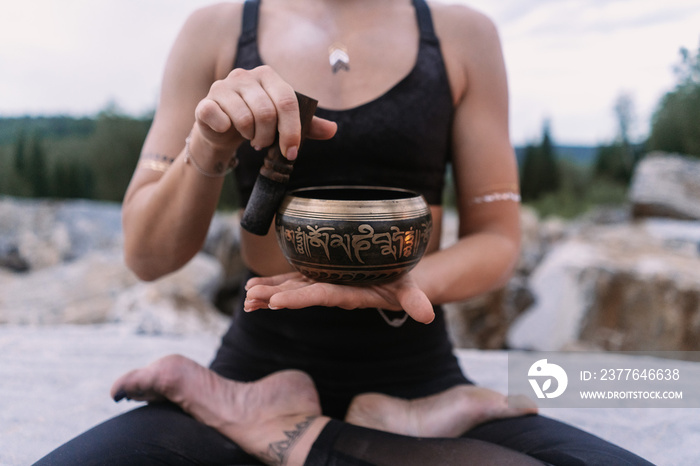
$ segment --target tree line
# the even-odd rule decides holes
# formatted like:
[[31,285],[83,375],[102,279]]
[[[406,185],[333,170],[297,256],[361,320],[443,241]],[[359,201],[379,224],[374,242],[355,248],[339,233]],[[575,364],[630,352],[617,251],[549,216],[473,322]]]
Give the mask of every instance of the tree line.
[[[629,132],[634,116],[632,97],[621,94],[613,105],[618,126],[616,139],[597,148],[595,160],[590,166],[578,164],[561,154],[552,136],[550,122],[544,122],[541,140],[525,147],[519,164],[523,200],[542,212],[574,217],[593,204],[623,201],[635,166],[647,152],[657,150],[700,157],[700,47],[694,52],[681,48],[679,62],[676,67],[676,85],[660,101],[652,118],[650,135],[643,141],[635,141]],[[93,118],[75,118],[66,116],[40,117],[0,118],[0,194],[25,197],[54,198],[82,198],[120,202],[138,160],[141,147],[151,123],[151,117],[136,118],[121,114],[113,104]],[[220,207],[229,208],[237,205],[233,177],[228,177]]]
[[150,125],[150,120],[133,118],[107,109],[93,119],[62,116],[33,118],[27,117],[0,120],[0,180],[0,193],[15,196],[49,198],[81,198],[114,201],[121,201],[139,155],[140,149]]
[[541,141],[525,146],[523,159],[520,164],[521,192],[524,201],[536,207],[541,213],[576,216],[594,205],[623,202],[636,165],[648,152],[657,151],[700,157],[700,69],[700,47],[694,53],[684,47],[680,51],[680,62],[675,66],[676,84],[660,101],[652,117],[650,134],[644,141],[634,141],[631,132],[631,127],[634,120],[634,105],[630,95],[623,93],[616,99],[613,108],[617,123],[617,134],[613,141],[597,146],[595,158],[591,166],[580,166],[563,157],[558,153],[552,137],[550,123],[544,122]]
[[[135,118],[123,114],[111,106],[93,118],[76,118],[65,116],[43,117],[0,118],[0,194],[21,197],[69,199],[78,198],[117,202],[121,202],[137,163],[144,140],[152,122],[152,117]],[[225,185],[221,203],[222,209],[236,205],[235,187],[231,178]]]

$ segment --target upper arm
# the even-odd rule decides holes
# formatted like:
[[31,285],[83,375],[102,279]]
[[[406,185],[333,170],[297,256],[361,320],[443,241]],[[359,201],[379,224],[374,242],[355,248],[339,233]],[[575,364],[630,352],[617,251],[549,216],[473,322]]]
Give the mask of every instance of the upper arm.
[[505,65],[499,37],[495,25],[486,17],[463,6],[455,6],[451,16],[452,26],[445,31],[449,36],[447,51],[454,59],[462,81],[460,93],[457,97],[453,127],[453,166],[460,218],[460,235],[483,231],[495,232],[517,241],[519,237],[519,203],[506,201],[474,205],[474,198],[491,193],[518,192],[518,175],[517,164],[510,140],[509,127],[508,88]]
[[[161,83],[159,100],[152,124],[142,149],[142,154],[160,155],[174,158],[184,149],[184,142],[194,123],[196,106],[207,94],[213,82],[226,76],[233,66],[235,47],[240,30],[242,3],[227,3],[214,5],[197,10],[188,17],[172,46],[166,62]],[[126,193],[125,202],[138,189],[159,179],[163,174],[150,170],[141,170],[137,169]]]

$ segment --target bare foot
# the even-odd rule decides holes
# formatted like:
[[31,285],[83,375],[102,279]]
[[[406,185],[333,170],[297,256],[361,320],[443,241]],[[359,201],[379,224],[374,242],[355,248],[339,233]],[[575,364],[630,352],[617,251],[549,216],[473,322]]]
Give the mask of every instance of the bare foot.
[[406,400],[376,393],[361,394],[354,398],[346,416],[346,422],[365,427],[416,437],[457,437],[477,425],[490,420],[537,413],[537,405],[526,396],[514,396],[508,397],[489,389],[468,385],[461,385],[432,396],[411,400]]
[[172,355],[158,360],[146,367],[129,372],[114,382],[111,392],[116,401],[125,398],[143,401],[167,399],[177,404],[199,421],[217,430],[231,439],[248,452],[268,464],[302,465],[314,441],[329,419],[322,417],[317,391],[310,377],[303,372],[292,370],[278,372],[253,383],[236,382],[223,378],[184,356]]

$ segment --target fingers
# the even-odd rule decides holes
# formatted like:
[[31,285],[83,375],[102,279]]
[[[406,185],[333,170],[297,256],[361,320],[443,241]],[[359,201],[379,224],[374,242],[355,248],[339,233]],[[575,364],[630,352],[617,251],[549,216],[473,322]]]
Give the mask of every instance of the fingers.
[[434,320],[435,316],[432,304],[424,293],[416,287],[401,287],[397,292],[397,298],[403,310],[416,321],[426,324],[430,323]]
[[[260,309],[278,309],[283,307],[292,308],[293,303],[286,301],[281,293],[303,289],[313,283],[313,282],[297,272],[296,272],[269,277],[257,277],[249,280],[246,285],[247,294],[244,304],[244,311],[249,312]],[[270,300],[276,295],[276,303]]]
[[209,128],[216,133],[226,133],[231,127],[231,119],[227,113],[223,110],[218,102],[210,98],[206,98],[199,103],[195,111],[195,117],[205,128]]
[[337,123],[318,117],[314,116],[312,120],[308,135],[307,137],[311,139],[321,140],[325,140],[330,139],[334,136],[337,131]]
[[266,143],[260,146],[254,142],[259,137],[257,130],[255,138],[252,142],[254,146],[265,147],[270,145],[274,142],[275,136],[279,132],[279,144],[281,153],[291,160],[295,160],[301,140],[301,125],[298,101],[293,89],[274,73],[263,73],[261,81],[262,87],[266,92],[272,106],[272,114],[264,117],[270,117],[269,124],[262,129],[267,132],[262,136]]
[[[252,146],[258,149],[272,145],[279,129],[280,135],[280,144],[283,155],[289,145],[299,145],[301,129],[300,125],[298,104],[293,89],[269,68],[264,68],[237,86],[239,94],[253,115],[253,135],[250,139]],[[281,146],[284,140],[285,147]]]
[[[343,307],[349,309],[360,307],[357,299],[348,299],[348,294],[355,295],[357,290],[348,291],[345,287],[323,283],[317,283],[305,278],[298,278],[293,274],[289,279],[279,284],[275,277],[269,277],[273,280],[258,282],[255,286],[249,287],[246,295],[245,308],[248,312],[259,309],[299,309],[312,306],[328,306]],[[347,304],[352,302],[356,305]]]
[[323,283],[309,283],[305,284],[295,283],[296,286],[286,287],[274,293],[269,299],[269,303],[268,307],[272,309],[300,309],[313,306],[336,307],[347,309],[359,308],[364,307],[356,296],[349,297],[347,292],[346,287]]
[[416,321],[427,324],[433,321],[435,316],[432,304],[422,290],[408,277],[386,285],[367,287],[345,286],[315,282],[296,272],[272,277],[260,277],[249,280],[246,286],[247,293],[244,308],[246,312],[262,309],[298,309],[314,306],[339,307],[344,309],[379,308],[398,310],[403,309]]
[[248,290],[255,286],[259,285],[263,285],[272,286],[279,285],[288,281],[293,280],[306,280],[300,273],[296,272],[290,272],[288,273],[265,277],[256,277],[252,278],[247,281],[245,289]]
[[[273,145],[278,134],[281,153],[291,160],[295,159],[301,142],[301,127],[297,97],[292,87],[268,66],[262,66],[251,70],[235,69],[227,77],[213,84],[207,97],[198,104],[195,114],[198,123],[204,127],[203,134],[215,145],[240,143],[241,139],[248,139],[257,150]],[[335,123],[314,116],[309,131],[309,137],[315,139],[329,139],[335,134],[337,127]]]

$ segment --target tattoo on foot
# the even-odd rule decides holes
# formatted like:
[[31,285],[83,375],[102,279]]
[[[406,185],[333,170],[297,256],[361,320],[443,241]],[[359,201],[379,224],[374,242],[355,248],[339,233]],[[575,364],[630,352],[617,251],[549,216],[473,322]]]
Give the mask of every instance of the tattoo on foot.
[[316,416],[309,416],[303,421],[297,424],[293,430],[288,431],[284,431],[286,439],[270,443],[268,447],[268,451],[262,454],[262,458],[266,459],[271,462],[268,464],[275,466],[283,466],[287,460],[291,449],[308,428],[312,422],[316,419]]

